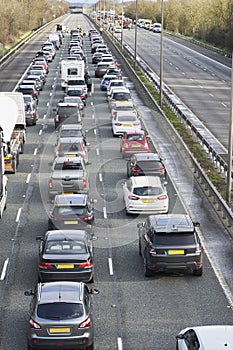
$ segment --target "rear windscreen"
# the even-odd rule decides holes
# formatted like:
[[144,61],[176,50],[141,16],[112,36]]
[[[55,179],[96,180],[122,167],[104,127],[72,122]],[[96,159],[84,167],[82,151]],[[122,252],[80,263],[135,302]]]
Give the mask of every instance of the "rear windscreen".
[[74,319],[80,317],[83,315],[83,305],[78,303],[69,303],[56,302],[52,303],[42,304],[38,305],[37,313],[38,317],[51,320],[55,320]]

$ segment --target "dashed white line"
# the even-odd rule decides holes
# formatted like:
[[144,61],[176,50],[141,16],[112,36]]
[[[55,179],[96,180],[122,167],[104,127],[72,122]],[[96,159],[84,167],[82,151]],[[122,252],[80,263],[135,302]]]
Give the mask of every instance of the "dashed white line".
[[28,174],[27,178],[26,183],[29,183],[30,182],[31,174]]
[[105,219],[107,219],[107,212],[106,207],[103,207],[103,214]]
[[37,153],[37,148],[35,148],[34,153],[35,156]]
[[42,128],[39,132],[39,135],[40,137],[43,131]]
[[17,214],[16,218],[16,222],[19,222],[20,217],[22,208],[19,208]]
[[213,94],[211,93],[208,94],[210,95],[208,96],[213,97]]
[[109,270],[109,274],[112,275],[113,275],[113,267],[112,258],[108,258]]
[[96,152],[97,156],[99,156],[99,149],[97,147]]
[[103,181],[102,176],[101,172],[100,174],[99,172],[99,181],[102,182]]
[[5,279],[7,267],[9,262],[9,258],[7,258],[4,263],[0,279],[2,281]]
[[95,114],[93,112],[92,117],[93,120],[95,118]]
[[95,128],[94,131],[95,136],[97,132]]
[[227,107],[227,105],[226,104],[222,102],[221,104],[225,107]]
[[47,108],[49,105],[49,101],[47,104]]
[[119,338],[118,336],[117,341],[118,350],[123,350],[122,338],[120,336]]

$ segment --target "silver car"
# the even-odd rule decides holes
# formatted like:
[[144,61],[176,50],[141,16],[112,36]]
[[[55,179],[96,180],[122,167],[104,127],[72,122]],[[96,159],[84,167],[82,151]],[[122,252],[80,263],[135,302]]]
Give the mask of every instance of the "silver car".
[[176,338],[176,350],[214,350],[233,349],[233,325],[210,325],[208,326],[190,327],[180,331]]
[[92,313],[92,294],[98,294],[98,290],[90,289],[82,282],[60,282],[39,283],[34,291],[30,290],[23,293],[27,296],[33,296],[30,308],[30,315],[28,327],[28,350],[37,349],[53,349],[57,348],[68,349],[77,349],[94,350],[94,335]]

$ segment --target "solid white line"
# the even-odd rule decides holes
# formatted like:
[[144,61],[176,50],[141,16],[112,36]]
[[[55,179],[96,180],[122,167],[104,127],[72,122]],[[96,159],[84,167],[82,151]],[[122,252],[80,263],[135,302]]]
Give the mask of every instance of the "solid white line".
[[46,118],[46,114],[44,114],[43,119],[45,119]]
[[105,219],[107,219],[107,212],[106,207],[103,207],[103,214]]
[[29,183],[31,176],[31,174],[28,174],[27,178],[26,183]]
[[110,275],[113,275],[113,267],[112,258],[108,258],[109,267],[109,271]]
[[22,208],[19,208],[18,211],[16,218],[16,222],[19,222],[20,217]]
[[1,281],[5,279],[6,272],[9,261],[9,258],[7,258],[4,263],[0,279]]
[[118,350],[123,350],[122,338],[120,337],[117,338]]
[[227,107],[227,105],[226,104],[222,102],[221,104],[225,107]]
[[34,153],[35,156],[37,153],[37,148],[35,148]]
[[103,174],[99,173],[99,181],[102,182],[103,180],[102,179],[102,175]]

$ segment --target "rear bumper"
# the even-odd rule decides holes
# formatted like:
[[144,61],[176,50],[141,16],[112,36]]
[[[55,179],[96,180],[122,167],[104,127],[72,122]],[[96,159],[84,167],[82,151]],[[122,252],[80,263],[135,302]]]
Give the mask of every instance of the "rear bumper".
[[93,270],[91,269],[87,269],[84,271],[61,271],[63,272],[57,271],[53,271],[51,272],[42,270],[44,271],[39,271],[39,277],[41,282],[45,282],[60,281],[68,281],[66,280],[81,282],[81,281],[86,282],[90,282],[93,276]]

